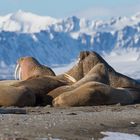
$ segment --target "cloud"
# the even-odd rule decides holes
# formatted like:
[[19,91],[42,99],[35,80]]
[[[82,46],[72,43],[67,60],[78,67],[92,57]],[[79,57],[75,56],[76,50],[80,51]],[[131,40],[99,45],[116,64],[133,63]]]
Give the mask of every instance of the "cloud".
[[129,5],[117,7],[99,7],[101,6],[97,7],[99,6],[89,8],[85,10],[77,12],[76,15],[76,16],[81,17],[87,18],[90,19],[98,19],[103,18],[103,19],[119,16],[128,16],[136,14],[138,12],[140,12],[140,3],[136,4],[138,5]]

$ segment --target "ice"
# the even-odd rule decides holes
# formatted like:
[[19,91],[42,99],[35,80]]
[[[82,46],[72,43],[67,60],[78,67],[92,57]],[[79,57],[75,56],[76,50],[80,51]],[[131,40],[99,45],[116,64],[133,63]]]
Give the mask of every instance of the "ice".
[[102,132],[100,133],[106,136],[100,140],[140,140],[140,136],[133,134],[124,133],[116,132]]

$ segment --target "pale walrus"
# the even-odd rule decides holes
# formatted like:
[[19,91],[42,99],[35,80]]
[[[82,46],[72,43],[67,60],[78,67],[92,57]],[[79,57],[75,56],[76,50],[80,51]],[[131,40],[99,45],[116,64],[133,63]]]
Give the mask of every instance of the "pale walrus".
[[96,52],[86,51],[82,51],[80,54],[78,63],[71,69],[67,72],[66,73],[76,79],[77,81],[81,79],[96,65],[100,63],[103,63],[106,67],[108,71],[109,79],[109,85],[113,87],[122,87],[139,88],[140,90],[140,83],[133,79],[117,72],[98,54]]
[[53,76],[57,77],[58,80],[62,80],[67,82],[67,84],[72,84],[76,82],[76,80],[74,78],[67,74],[58,75],[56,76],[52,69],[39,63],[35,58],[31,57],[24,57],[20,58],[17,62],[17,65],[15,71],[15,79],[18,80],[18,79],[21,80],[25,80],[31,77],[39,75],[44,76]]
[[107,70],[104,64],[102,63],[100,63],[96,65],[82,78],[82,79],[71,85],[62,86],[55,89],[49,92],[48,95],[52,97],[53,98],[55,98],[64,92],[70,91],[76,89],[78,87],[79,87],[84,84],[91,81],[101,82],[102,83],[109,84],[109,79]]
[[46,66],[40,64],[35,58],[31,57],[23,57],[18,60],[15,72],[15,79],[24,80],[28,79],[30,77],[38,75],[42,75],[55,76],[55,74],[52,70],[52,69]]
[[102,83],[96,82],[88,82],[75,89],[67,92],[65,92],[57,97],[53,100],[53,106],[56,107],[67,107],[80,106],[84,106],[101,105],[110,105],[119,103],[123,105],[125,105],[135,103],[135,101],[140,102],[140,94],[137,90],[133,89],[127,89],[123,88],[119,89],[111,87],[108,85]]

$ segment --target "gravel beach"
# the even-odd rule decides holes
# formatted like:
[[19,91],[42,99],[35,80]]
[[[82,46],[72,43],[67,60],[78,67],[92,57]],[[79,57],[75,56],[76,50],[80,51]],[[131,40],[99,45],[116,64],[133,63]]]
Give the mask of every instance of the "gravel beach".
[[100,133],[105,131],[114,132],[120,132],[132,134],[140,135],[140,105],[138,104],[136,105],[122,106],[118,105],[108,106],[100,106],[84,107],[62,108],[54,108],[49,106],[43,107],[33,107],[17,108],[13,107],[7,108],[0,108],[0,140],[61,140],[65,139],[72,140],[90,140],[99,139],[105,136]]

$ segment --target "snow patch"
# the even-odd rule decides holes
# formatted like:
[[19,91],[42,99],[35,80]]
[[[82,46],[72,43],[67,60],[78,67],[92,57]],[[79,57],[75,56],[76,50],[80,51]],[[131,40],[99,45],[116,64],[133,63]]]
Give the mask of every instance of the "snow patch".
[[30,35],[32,36],[32,37],[35,42],[38,42],[38,39],[35,34]]
[[140,140],[140,136],[133,134],[124,133],[116,132],[102,132],[100,133],[106,136],[100,140]]

